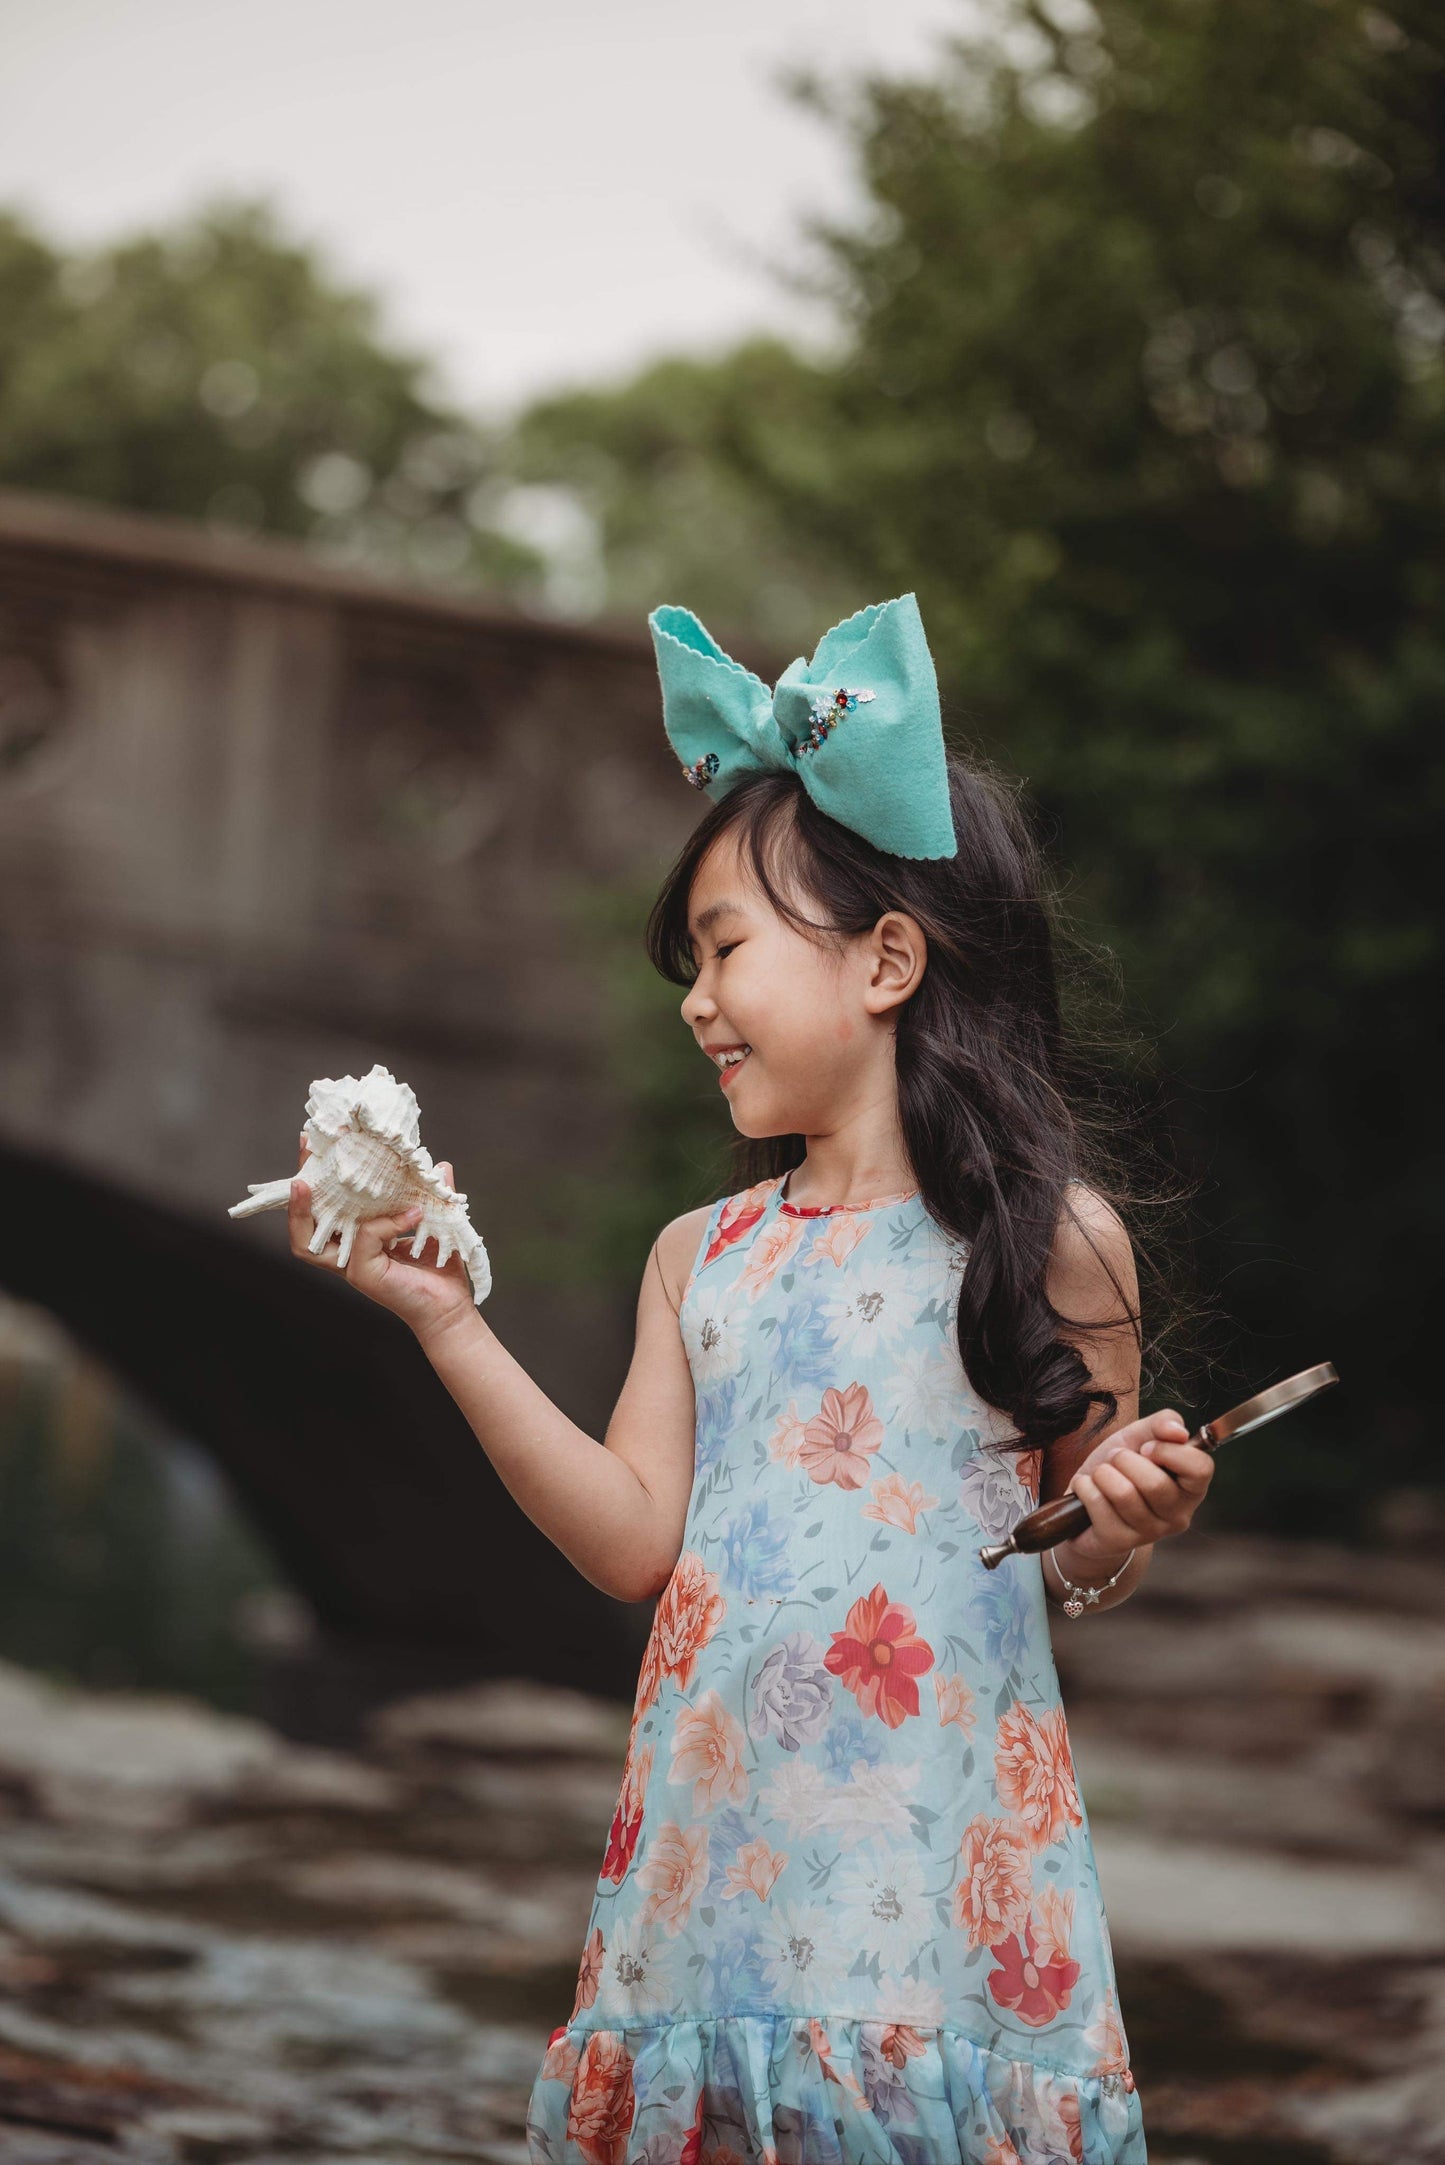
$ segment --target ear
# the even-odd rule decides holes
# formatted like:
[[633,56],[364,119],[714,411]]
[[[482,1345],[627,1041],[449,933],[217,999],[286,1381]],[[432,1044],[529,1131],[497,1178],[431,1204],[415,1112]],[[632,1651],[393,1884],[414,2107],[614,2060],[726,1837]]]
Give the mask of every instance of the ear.
[[901,911],[888,911],[879,919],[870,936],[871,967],[864,995],[867,1011],[882,1015],[902,1005],[917,990],[927,964],[926,937],[916,919]]

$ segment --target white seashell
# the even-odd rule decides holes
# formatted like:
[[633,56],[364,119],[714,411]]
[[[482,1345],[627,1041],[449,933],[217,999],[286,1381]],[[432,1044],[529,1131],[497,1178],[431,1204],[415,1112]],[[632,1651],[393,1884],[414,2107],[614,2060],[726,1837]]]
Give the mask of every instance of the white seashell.
[[308,1249],[320,1254],[334,1233],[340,1236],[339,1268],[348,1263],[358,1225],[367,1218],[398,1214],[419,1204],[424,1212],[413,1233],[398,1234],[389,1245],[410,1239],[412,1256],[419,1258],[429,1237],[438,1241],[437,1268],[459,1253],[479,1305],[491,1289],[492,1279],[486,1248],[467,1217],[467,1197],[447,1183],[420,1142],[419,1109],[414,1092],[378,1062],[364,1078],[319,1079],[311,1084],[305,1129],[310,1154],[300,1174],[248,1187],[248,1199],[228,1209],[237,1218],[288,1206],[292,1178],[303,1177],[310,1187],[316,1227]]

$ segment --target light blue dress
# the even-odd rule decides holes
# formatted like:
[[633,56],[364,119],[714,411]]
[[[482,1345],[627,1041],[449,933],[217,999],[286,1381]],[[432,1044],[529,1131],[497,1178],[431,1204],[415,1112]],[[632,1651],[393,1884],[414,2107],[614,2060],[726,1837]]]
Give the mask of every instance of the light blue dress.
[[695,1476],[678,1563],[658,1605],[641,1670],[622,1785],[592,1908],[571,2017],[554,2032],[530,2099],[527,2141],[538,2165],[1146,2165],[1146,2150],[1087,1818],[1075,1779],[1038,1556],[1012,1557],[990,1574],[976,1554],[1037,1500],[1038,1459],[989,1449],[1010,1427],[972,1391],[958,1357],[953,1321],[967,1249],[942,1235],[916,1191],[826,1210],[792,1204],[779,1177],[713,1205],[678,1317],[697,1393]]

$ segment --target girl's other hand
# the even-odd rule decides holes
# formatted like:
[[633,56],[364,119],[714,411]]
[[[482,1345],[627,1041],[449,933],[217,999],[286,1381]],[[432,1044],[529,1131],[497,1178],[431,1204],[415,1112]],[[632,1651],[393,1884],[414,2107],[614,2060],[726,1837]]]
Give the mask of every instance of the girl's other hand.
[[1176,1411],[1166,1408],[1110,1433],[1088,1454],[1067,1485],[1088,1508],[1090,1525],[1070,1542],[1079,1563],[1115,1566],[1128,1551],[1186,1531],[1215,1474],[1213,1455],[1187,1441],[1190,1431]]
[[[417,1258],[411,1256],[409,1244],[390,1251],[386,1244],[400,1235],[414,1236],[420,1206],[406,1213],[369,1218],[359,1223],[343,1276],[354,1288],[400,1317],[421,1338],[475,1309],[470,1280],[460,1256],[455,1254],[438,1270],[436,1239],[430,1238]],[[335,1233],[316,1255],[308,1247],[316,1231],[310,1185],[300,1176],[291,1182],[288,1218],[291,1252],[299,1261],[338,1274],[341,1237]],[[455,1186],[453,1167],[443,1160],[436,1167],[451,1186]],[[309,1149],[303,1133],[297,1167],[304,1168]]]

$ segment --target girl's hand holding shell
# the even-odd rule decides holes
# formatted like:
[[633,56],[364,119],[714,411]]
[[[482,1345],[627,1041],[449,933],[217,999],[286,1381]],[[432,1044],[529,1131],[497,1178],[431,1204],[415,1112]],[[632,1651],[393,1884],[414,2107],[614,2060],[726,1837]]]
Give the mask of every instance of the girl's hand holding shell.
[[1169,1409],[1144,1417],[1111,1433],[1092,1450],[1070,1480],[1069,1488],[1087,1505],[1091,1524],[1066,1544],[1080,1567],[1114,1568],[1128,1551],[1186,1531],[1214,1476],[1214,1456],[1188,1441],[1189,1429],[1177,1412]]
[[[298,1166],[311,1177],[250,1183],[246,1200],[230,1207],[229,1216],[240,1218],[286,1208],[292,1252],[299,1260],[339,1272],[359,1290],[396,1313],[420,1334],[450,1323],[461,1306],[477,1306],[493,1283],[485,1246],[467,1215],[467,1197],[456,1190],[451,1165],[437,1166],[421,1143],[416,1094],[377,1062],[365,1077],[319,1078],[311,1086]],[[394,1250],[411,1233],[405,1258]]]
[[[302,1176],[290,1181],[288,1225],[292,1255],[303,1263],[343,1275],[349,1284],[398,1316],[420,1337],[426,1337],[464,1313],[475,1314],[473,1287],[460,1253],[455,1253],[438,1269],[436,1240],[430,1238],[415,1260],[409,1248],[422,1212],[420,1204],[400,1213],[364,1219],[357,1225],[347,1264],[340,1266],[341,1236],[333,1235],[318,1253],[309,1249],[316,1230],[310,1186]],[[442,1160],[437,1167],[449,1185],[455,1186],[452,1164]],[[301,1135],[298,1165],[303,1171],[309,1152],[305,1134]],[[388,1245],[394,1240],[403,1243],[394,1250]]]

